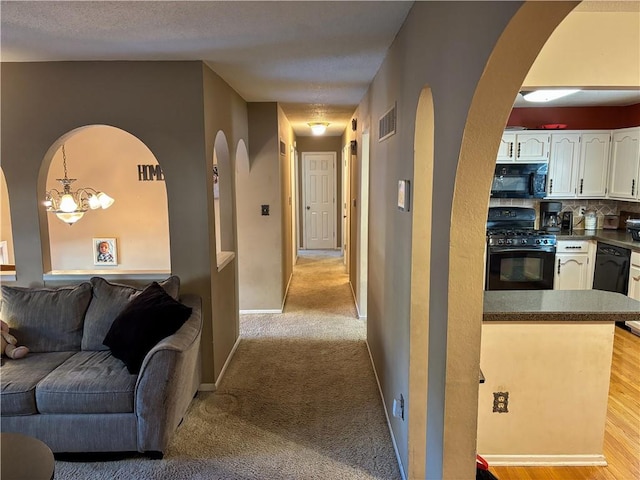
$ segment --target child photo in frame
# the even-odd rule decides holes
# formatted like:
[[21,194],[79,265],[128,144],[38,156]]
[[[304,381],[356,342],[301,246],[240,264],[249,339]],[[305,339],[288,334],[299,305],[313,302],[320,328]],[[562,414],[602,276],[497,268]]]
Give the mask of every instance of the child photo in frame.
[[117,249],[116,238],[93,238],[94,265],[117,265]]

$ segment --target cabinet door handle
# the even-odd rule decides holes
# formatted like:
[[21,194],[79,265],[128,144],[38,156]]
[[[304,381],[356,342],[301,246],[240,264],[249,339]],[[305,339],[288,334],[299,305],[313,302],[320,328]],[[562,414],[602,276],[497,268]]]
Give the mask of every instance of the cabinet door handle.
[[562,260],[558,259],[558,263],[557,272],[559,276],[560,273],[561,265],[561,261]]
[[509,145],[509,151],[508,155],[510,159],[511,158],[513,157],[513,142],[510,142]]
[[583,192],[583,179],[581,179],[580,182],[580,192],[578,193],[582,194]]
[[632,183],[631,194],[633,196],[635,192],[635,179],[632,179]]
[[553,190],[553,179],[550,179],[549,184],[549,193],[551,194]]
[[518,142],[517,153],[517,158],[520,158],[521,150],[521,144],[522,143]]

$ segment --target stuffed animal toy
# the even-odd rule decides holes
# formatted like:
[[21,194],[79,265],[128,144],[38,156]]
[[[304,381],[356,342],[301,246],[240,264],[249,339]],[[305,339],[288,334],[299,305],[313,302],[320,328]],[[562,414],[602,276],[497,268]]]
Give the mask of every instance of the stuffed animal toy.
[[9,333],[9,325],[4,321],[0,319],[1,325],[0,323],[1,350],[1,354],[6,355],[12,359],[19,359],[24,357],[28,354],[29,350],[26,346],[17,346],[17,339]]

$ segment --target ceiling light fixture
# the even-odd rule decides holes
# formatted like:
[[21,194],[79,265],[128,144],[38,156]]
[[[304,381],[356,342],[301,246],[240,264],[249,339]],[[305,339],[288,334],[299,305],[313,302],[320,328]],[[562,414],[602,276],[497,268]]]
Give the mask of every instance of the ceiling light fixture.
[[308,124],[312,131],[313,135],[320,135],[324,134],[329,124],[330,123],[317,122],[313,122],[315,123],[310,123]]
[[64,179],[55,179],[63,185],[62,193],[56,189],[52,189],[46,192],[44,204],[48,212],[55,213],[58,218],[69,225],[72,225],[82,218],[87,209],[108,208],[114,203],[114,199],[103,192],[96,191],[95,189],[87,187],[72,191],[70,185],[78,179],[68,178],[66,160],[65,145],[62,146],[63,159]]
[[543,102],[547,102],[561,98],[575,93],[581,90],[577,89],[542,89],[526,93],[521,91],[521,93],[526,101],[539,103]]

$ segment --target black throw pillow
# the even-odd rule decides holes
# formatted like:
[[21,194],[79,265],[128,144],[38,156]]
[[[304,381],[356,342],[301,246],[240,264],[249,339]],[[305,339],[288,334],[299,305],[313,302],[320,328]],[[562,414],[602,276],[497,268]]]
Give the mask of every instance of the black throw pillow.
[[123,361],[131,374],[138,374],[146,354],[162,339],[175,333],[186,321],[192,313],[192,309],[175,300],[156,282],[153,282],[131,300],[113,322],[102,344],[110,348],[112,355]]

